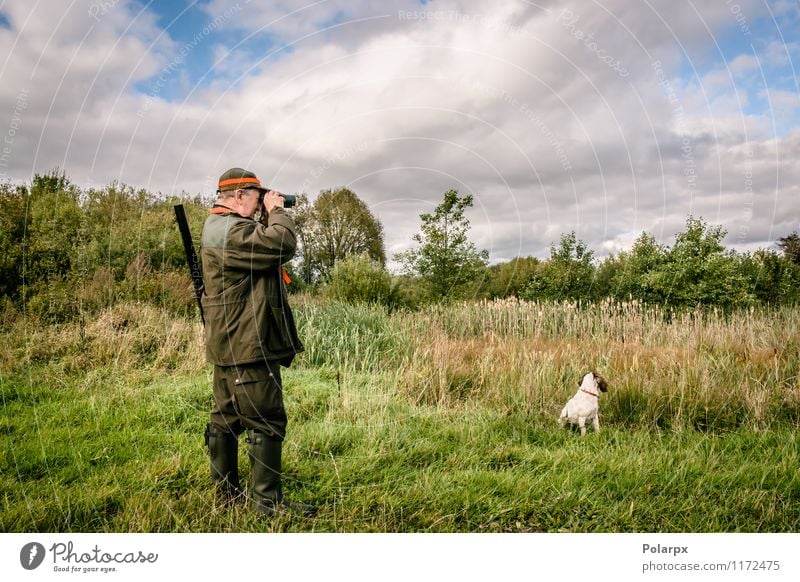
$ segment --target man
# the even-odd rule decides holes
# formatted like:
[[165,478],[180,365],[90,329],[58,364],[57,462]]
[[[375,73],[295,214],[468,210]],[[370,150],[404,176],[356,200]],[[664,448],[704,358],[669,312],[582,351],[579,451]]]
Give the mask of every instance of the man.
[[[283,404],[280,367],[290,365],[295,355],[303,350],[288,302],[282,265],[293,257],[296,247],[295,224],[283,207],[284,200],[279,193],[263,187],[255,174],[241,168],[232,168],[220,176],[216,200],[204,225],[201,242],[204,290],[202,302],[205,319],[206,358],[214,367],[213,391],[215,404],[206,431],[206,441],[211,457],[212,476],[219,499],[228,504],[243,496],[238,477],[238,436],[246,430],[251,470],[251,498],[257,510],[268,515],[290,512],[312,515],[316,510],[313,506],[290,502],[283,497],[281,485],[281,453],[288,419]],[[262,205],[267,214],[259,223],[254,218]]]

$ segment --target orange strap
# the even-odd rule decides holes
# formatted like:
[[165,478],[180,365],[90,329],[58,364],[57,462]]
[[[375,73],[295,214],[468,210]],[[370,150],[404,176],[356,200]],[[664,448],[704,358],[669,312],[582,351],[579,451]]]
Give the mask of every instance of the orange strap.
[[292,282],[286,270],[282,267],[281,268],[281,273],[283,280],[287,286],[288,285]]
[[240,183],[249,183],[256,184],[260,186],[261,184],[259,179],[254,177],[253,178],[247,177],[242,178],[236,178],[224,180],[219,182],[218,186],[221,187],[228,185]]

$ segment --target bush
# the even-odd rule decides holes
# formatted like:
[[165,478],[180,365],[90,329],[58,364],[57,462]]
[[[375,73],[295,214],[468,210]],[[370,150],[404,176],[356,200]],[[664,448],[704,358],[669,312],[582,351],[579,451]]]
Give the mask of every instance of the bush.
[[24,312],[45,324],[59,324],[74,320],[79,313],[79,302],[74,293],[74,286],[68,281],[61,277],[53,277],[47,282],[38,282],[29,289],[29,297],[24,304]]
[[721,242],[726,233],[720,226],[710,226],[701,219],[690,217],[686,221],[686,230],[677,234],[675,244],[666,254],[664,261],[657,267],[643,276],[644,281],[661,296],[666,304],[680,308],[695,308],[699,306],[715,306],[727,309],[732,308],[747,307],[753,304],[754,298],[748,289],[748,281],[740,269],[736,255],[733,251],[727,251]]
[[349,303],[356,303],[387,304],[392,290],[390,275],[383,266],[372,260],[365,254],[348,256],[336,263],[324,290],[324,295],[329,298]]
[[520,297],[522,293],[530,281],[536,274],[540,261],[534,257],[518,257],[507,262],[492,266],[488,268],[488,276],[483,288],[486,297],[492,299],[511,297]]
[[392,283],[392,288],[388,302],[388,306],[391,312],[398,309],[414,311],[436,300],[430,294],[428,288],[420,278],[407,275],[401,275],[393,278]]

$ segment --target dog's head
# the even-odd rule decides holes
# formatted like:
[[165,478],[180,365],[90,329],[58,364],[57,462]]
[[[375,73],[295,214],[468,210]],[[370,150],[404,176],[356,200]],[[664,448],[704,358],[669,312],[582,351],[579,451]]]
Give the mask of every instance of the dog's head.
[[[591,374],[591,375],[596,386],[601,392],[605,393],[608,389],[608,383],[606,379],[600,374],[594,371],[591,371],[584,376],[584,379]],[[582,381],[578,381],[578,386],[582,386]]]
[[608,382],[603,376],[598,373],[593,371],[593,375],[596,383],[600,391],[605,393],[608,389]]

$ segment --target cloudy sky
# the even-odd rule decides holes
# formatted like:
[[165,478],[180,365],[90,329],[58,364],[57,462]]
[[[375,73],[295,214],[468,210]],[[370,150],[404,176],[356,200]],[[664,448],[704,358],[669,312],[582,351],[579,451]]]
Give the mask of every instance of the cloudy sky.
[[115,180],[152,191],[212,194],[219,175],[233,165],[247,168],[278,190],[316,195],[323,189],[348,185],[366,202],[385,226],[387,255],[409,248],[423,212],[431,211],[451,187],[474,196],[472,239],[497,262],[521,255],[548,256],[549,245],[571,229],[601,256],[627,247],[643,229],[670,245],[690,214],[727,229],[726,245],[743,250],[774,246],[775,239],[800,228],[800,0],[610,0],[526,1],[280,0],[268,2],[229,0],[151,2],[112,0],[58,2],[7,0],[0,5],[0,131],[3,135],[0,179],[17,183],[59,166],[81,187],[101,187]]

